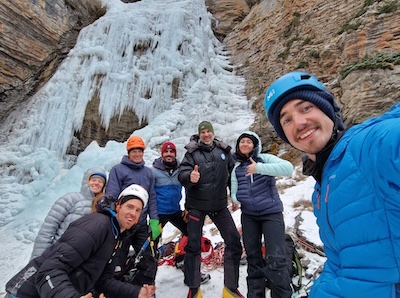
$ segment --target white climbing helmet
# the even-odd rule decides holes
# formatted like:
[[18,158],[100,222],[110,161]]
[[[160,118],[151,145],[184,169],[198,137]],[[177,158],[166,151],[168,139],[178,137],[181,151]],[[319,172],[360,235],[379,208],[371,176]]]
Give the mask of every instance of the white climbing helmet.
[[143,208],[147,207],[148,199],[148,192],[141,186],[137,184],[131,184],[131,185],[127,187],[122,191],[118,197],[118,203],[120,200],[124,200],[124,201],[120,203],[123,203],[127,201],[125,200],[132,199],[128,197],[134,197],[141,200],[143,204]]

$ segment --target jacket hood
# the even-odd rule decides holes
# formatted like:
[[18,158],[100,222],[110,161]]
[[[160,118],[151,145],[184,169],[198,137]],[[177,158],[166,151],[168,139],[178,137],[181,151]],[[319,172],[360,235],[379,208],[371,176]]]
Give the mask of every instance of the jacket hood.
[[[81,188],[80,192],[87,198],[88,198],[92,199],[95,195],[94,194],[90,189],[88,184],[89,178],[92,174],[97,173],[103,174],[103,175],[107,177],[105,170],[99,167],[94,167],[85,171],[81,184]],[[105,186],[104,184],[103,191]]]
[[145,164],[144,160],[138,163],[134,162],[133,161],[129,159],[128,155],[124,155],[121,161],[121,164],[123,164],[129,167],[129,168],[133,168],[138,169],[142,168],[146,165]]
[[199,135],[197,134],[190,136],[190,140],[188,144],[184,146],[185,150],[186,148],[190,153],[194,151],[199,148]]
[[400,103],[396,103],[391,109],[385,113],[381,115],[367,120],[360,124],[353,126],[347,130],[338,143],[333,153],[332,158],[336,159],[343,151],[347,146],[351,139],[356,135],[362,130],[370,126],[388,119],[396,118],[400,118]]
[[[161,156],[153,161],[153,167],[161,170],[164,171],[168,169],[168,165],[164,164],[164,163]],[[180,162],[176,159],[175,158],[176,164],[175,162],[174,167],[170,167],[173,168],[175,171],[179,166]]]
[[153,162],[153,167],[158,168],[156,169],[164,170],[165,168],[162,162],[162,158],[160,157],[156,159]]
[[253,153],[252,156],[255,157],[260,155],[261,154],[261,150],[262,146],[260,137],[254,132],[248,131],[244,131],[238,138],[236,143],[235,154],[237,157],[239,150],[239,142],[243,135],[250,135],[254,137],[258,140],[258,145],[253,149]]

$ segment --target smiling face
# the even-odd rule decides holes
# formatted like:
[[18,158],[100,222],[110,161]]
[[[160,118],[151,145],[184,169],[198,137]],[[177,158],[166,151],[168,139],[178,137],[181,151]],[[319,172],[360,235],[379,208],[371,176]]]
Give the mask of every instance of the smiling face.
[[132,228],[134,225],[138,223],[142,211],[143,205],[142,201],[138,199],[129,199],[129,200],[122,204],[122,205],[118,203],[116,207],[117,218],[120,226],[121,232],[128,229]]
[[316,106],[313,103],[299,99],[294,99],[285,104],[281,110],[280,115],[280,123],[285,134],[291,145],[299,150],[308,154],[312,160],[315,160],[315,155],[323,149],[331,138],[333,131],[334,123],[329,117]]
[[143,150],[139,148],[134,148],[136,149],[131,149],[128,154],[128,158],[133,162],[135,163],[139,163],[143,161],[144,152]]
[[172,149],[166,149],[162,154],[162,159],[167,162],[173,162],[176,158],[176,154],[174,150]]
[[214,133],[207,129],[204,129],[200,132],[199,137],[201,141],[202,142],[207,145],[211,145],[212,144],[214,139]]
[[92,177],[91,179],[90,177],[88,184],[91,191],[96,195],[102,191],[104,187],[104,180],[100,178],[96,177]]
[[246,137],[242,137],[244,138],[240,139],[239,145],[239,149],[240,153],[248,157],[250,155],[254,148],[254,145],[251,139]]

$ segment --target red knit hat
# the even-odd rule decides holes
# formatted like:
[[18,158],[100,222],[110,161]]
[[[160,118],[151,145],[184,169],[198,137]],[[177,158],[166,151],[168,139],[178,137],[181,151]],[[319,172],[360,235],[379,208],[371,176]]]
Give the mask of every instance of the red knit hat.
[[176,145],[175,147],[174,143],[170,142],[165,142],[162,146],[161,150],[161,154],[162,154],[168,149],[172,149],[176,154]]

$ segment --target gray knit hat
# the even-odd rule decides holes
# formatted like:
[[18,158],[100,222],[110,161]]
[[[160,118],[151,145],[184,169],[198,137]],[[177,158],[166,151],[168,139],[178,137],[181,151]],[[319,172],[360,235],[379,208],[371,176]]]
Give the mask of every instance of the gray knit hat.
[[213,127],[211,123],[207,121],[203,121],[199,124],[198,129],[198,133],[200,134],[202,130],[207,129],[213,133],[214,133],[214,131]]

